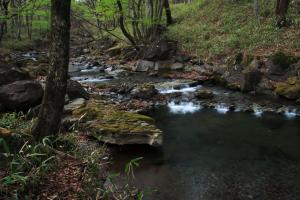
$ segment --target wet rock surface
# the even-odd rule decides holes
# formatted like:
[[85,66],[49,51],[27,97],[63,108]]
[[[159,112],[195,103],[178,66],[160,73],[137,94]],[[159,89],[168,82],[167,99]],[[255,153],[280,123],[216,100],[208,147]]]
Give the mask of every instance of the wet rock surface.
[[[171,71],[167,72],[159,70],[157,76],[147,76],[147,74],[140,72],[132,75],[119,77],[109,80],[107,79],[100,82],[96,82],[87,83],[81,82],[89,92],[96,94],[120,103],[129,102],[127,106],[136,98],[142,101],[148,101],[152,105],[167,105],[171,102],[177,103],[182,102],[192,102],[205,108],[209,108],[232,111],[238,111],[256,113],[277,113],[291,116],[290,113],[299,113],[299,108],[295,103],[276,98],[272,92],[275,88],[275,83],[263,75],[265,70],[261,61],[254,59],[247,62],[249,66],[245,68],[240,65],[231,68],[217,67],[205,64],[195,66],[195,68],[190,68],[188,64],[185,68],[190,70],[179,72]],[[121,65],[115,65],[111,66],[107,65],[105,71],[115,71],[121,69],[126,71],[131,71],[131,67],[124,67]],[[220,83],[224,82],[223,85],[231,90],[216,86],[216,83]],[[250,92],[247,94],[239,93],[241,86],[245,92]],[[98,74],[99,78],[107,76],[104,74]],[[202,91],[200,95],[197,98],[197,91]],[[163,68],[171,67],[171,62]],[[156,65],[152,61],[151,66]],[[256,93],[251,92],[256,90]],[[149,108],[144,109],[149,111]],[[216,81],[219,76],[220,79]]]
[[[171,61],[151,61],[141,60],[136,63],[132,62],[122,62],[122,64],[114,61],[106,61],[107,58],[87,56],[82,56],[71,59],[67,94],[69,99],[65,108],[65,112],[68,116],[69,122],[75,123],[79,116],[73,114],[77,111],[90,104],[89,102],[96,99],[100,101],[97,105],[106,109],[121,109],[124,113],[129,112],[149,114],[154,107],[161,106],[168,106],[170,110],[175,113],[185,113],[196,112],[202,109],[214,109],[221,113],[234,112],[247,112],[255,114],[258,117],[265,113],[274,113],[284,115],[288,117],[296,117],[299,113],[299,104],[281,99],[276,99],[273,92],[277,87],[276,92],[279,95],[289,99],[299,99],[298,92],[298,78],[282,80],[277,78],[277,75],[272,75],[270,79],[265,74],[269,73],[269,66],[265,67],[264,61],[257,59],[249,58],[249,61],[234,61],[235,66],[229,67],[208,65],[202,62],[192,62],[191,59],[179,59]],[[137,134],[128,134],[124,137],[120,137],[104,130],[97,132],[98,136],[105,136],[104,142],[119,144],[133,144],[135,140],[138,143],[155,144],[160,142],[151,142],[151,136],[147,132],[145,137]],[[151,123],[147,125],[143,122],[131,121],[123,118],[123,122],[115,121],[110,125],[114,123],[119,125],[126,122],[130,125],[123,132],[131,133],[131,131],[138,130],[134,127],[152,127]],[[100,129],[106,126],[96,121],[92,123],[93,125],[93,130]],[[289,67],[293,67],[295,74],[297,71],[296,62]],[[103,105],[103,101],[109,105],[108,108]],[[114,133],[123,131],[116,128]],[[99,108],[96,112],[103,113]],[[37,105],[36,102],[28,107]],[[108,116],[108,111],[103,114]],[[132,141],[129,136],[134,136]],[[219,87],[219,84],[227,88]],[[240,93],[241,90],[248,93]],[[160,137],[161,133],[155,136]],[[151,75],[155,71],[155,76]],[[40,96],[35,94],[31,96]],[[89,100],[87,104],[85,100]],[[6,106],[1,102],[5,108]]]
[[213,91],[206,89],[202,90],[198,90],[196,93],[196,97],[199,99],[210,99],[214,97]]
[[155,87],[154,85],[148,84],[142,84],[144,85],[140,85],[136,87],[131,91],[131,95],[135,98],[138,98],[147,100],[153,98],[157,93],[158,95],[158,92]]

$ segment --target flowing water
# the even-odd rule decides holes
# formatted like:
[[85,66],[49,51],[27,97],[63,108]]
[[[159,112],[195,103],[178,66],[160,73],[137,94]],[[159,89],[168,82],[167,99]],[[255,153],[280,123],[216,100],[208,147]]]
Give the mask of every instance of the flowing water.
[[296,200],[300,198],[300,117],[290,118],[278,115],[262,114],[259,109],[253,114],[230,111],[222,104],[214,110],[210,109],[204,109],[191,103],[182,103],[178,105],[171,102],[168,106],[156,109],[152,114],[156,121],[157,126],[164,131],[164,143],[161,150],[143,146],[123,147],[117,150],[114,155],[114,170],[122,171],[125,163],[134,158],[143,157],[139,167],[135,171],[134,184],[144,191],[147,199],[156,200],[220,200],[251,199],[267,199]]
[[[213,109],[208,109],[199,102],[193,102],[188,98],[198,89],[204,87],[199,85],[194,86],[186,85],[187,86],[157,88],[161,94],[166,95],[181,93],[182,97],[154,110],[151,116],[156,120],[156,124],[164,133],[164,145],[160,148],[154,148],[147,146],[126,146],[113,148],[113,160],[112,169],[117,172],[123,172],[125,164],[134,158],[143,157],[139,167],[134,170],[135,178],[131,180],[134,185],[145,192],[145,200],[245,200],[249,199],[266,200],[300,200],[300,117],[298,112],[292,107],[287,106],[280,115],[267,113],[261,105],[255,103],[255,99],[250,96],[221,89],[213,88],[216,105]],[[92,84],[104,82],[115,82],[106,77],[104,73],[97,73],[98,67],[87,68],[73,74],[72,79],[87,84]],[[142,78],[133,76],[121,81],[138,82],[147,82],[149,78]],[[253,104],[253,113],[241,112],[243,105],[247,103]],[[265,107],[270,104],[263,96],[262,100]],[[128,182],[126,175],[122,174],[124,183]],[[116,184],[122,184],[122,180],[118,178]],[[232,103],[236,104],[234,108],[230,107]],[[154,80],[160,82],[163,80]]]

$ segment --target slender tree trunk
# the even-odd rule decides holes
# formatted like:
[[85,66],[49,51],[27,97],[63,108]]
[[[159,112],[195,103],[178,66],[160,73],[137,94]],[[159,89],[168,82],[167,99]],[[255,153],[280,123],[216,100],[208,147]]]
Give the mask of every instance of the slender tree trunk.
[[20,42],[22,39],[21,35],[22,33],[22,17],[20,13],[19,13],[17,17],[17,38]]
[[54,135],[58,133],[64,106],[67,83],[68,72],[69,56],[70,25],[70,10],[71,0],[51,0],[51,33],[50,58],[50,69],[48,73],[45,92],[42,104],[38,118],[38,120],[33,130],[33,134],[37,140],[39,140],[49,135]]
[[124,35],[136,49],[138,49],[138,45],[137,47],[135,40],[134,39],[127,30],[125,26],[124,17],[124,13],[121,1],[119,0],[117,0],[117,4],[120,15],[119,18],[119,22],[120,28],[122,32]]
[[287,25],[286,22],[286,14],[287,14],[290,1],[291,0],[277,0],[275,14],[276,14],[277,22],[277,26],[279,27],[283,27]]
[[173,22],[171,11],[169,3],[169,0],[164,0],[164,6],[166,14],[167,25],[171,25]]
[[25,18],[26,22],[27,33],[28,39],[30,39],[31,41],[32,37],[31,26],[32,21],[31,20],[31,16],[27,14]]
[[1,42],[5,33],[7,33],[7,21],[6,17],[8,16],[8,10],[9,0],[0,0],[0,15],[3,15],[3,19],[0,19],[0,42]]

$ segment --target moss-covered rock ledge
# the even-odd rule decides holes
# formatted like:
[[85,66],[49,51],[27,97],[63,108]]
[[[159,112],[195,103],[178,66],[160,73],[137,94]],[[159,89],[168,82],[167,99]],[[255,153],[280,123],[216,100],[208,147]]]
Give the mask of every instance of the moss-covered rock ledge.
[[123,145],[132,144],[146,144],[156,146],[162,145],[162,131],[157,128],[154,124],[154,120],[150,117],[143,115],[122,110],[117,105],[110,101],[96,100],[92,99],[87,102],[86,105],[72,112],[72,118],[80,119],[78,123],[78,128],[89,133],[92,136],[99,140],[99,141],[111,144]]

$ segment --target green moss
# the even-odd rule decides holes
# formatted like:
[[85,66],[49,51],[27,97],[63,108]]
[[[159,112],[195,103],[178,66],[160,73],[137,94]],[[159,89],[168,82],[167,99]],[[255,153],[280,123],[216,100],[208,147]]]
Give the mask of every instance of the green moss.
[[87,121],[99,118],[103,117],[102,116],[102,111],[100,107],[100,104],[96,104],[96,102],[94,101],[90,101],[86,106],[81,108],[74,111],[73,110],[73,115],[77,117],[81,117],[84,116],[84,119]]
[[94,133],[93,135],[98,137],[98,134],[104,133],[109,134],[137,134],[141,133],[145,134],[150,133],[154,133],[158,129],[153,125],[154,119],[148,116],[143,115],[122,110],[119,109],[117,105],[111,104],[107,102],[92,100],[87,103],[86,106],[77,110],[73,112],[73,116],[74,115],[78,117],[84,116],[82,122],[90,121],[86,127],[81,127],[85,130],[89,129]]
[[297,77],[290,77],[286,82],[282,82],[277,84],[276,87],[275,92],[279,95],[284,97],[288,99],[296,99],[300,98],[300,79]]
[[105,89],[109,87],[109,84],[103,83],[99,84],[97,84],[96,87],[98,89]]
[[149,123],[153,123],[154,121],[154,119],[148,116],[143,115],[134,113],[125,113],[124,116],[130,120],[133,121],[131,120],[136,121],[144,121]]

